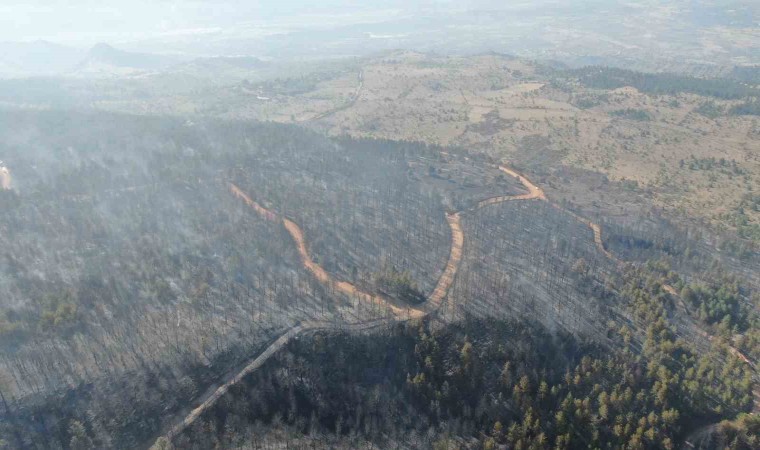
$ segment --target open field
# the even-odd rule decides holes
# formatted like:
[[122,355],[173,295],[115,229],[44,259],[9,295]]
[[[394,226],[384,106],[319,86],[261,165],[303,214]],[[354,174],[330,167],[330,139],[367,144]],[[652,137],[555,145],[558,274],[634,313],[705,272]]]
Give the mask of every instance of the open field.
[[[571,201],[591,213],[620,213],[627,204],[640,212],[657,208],[673,219],[706,221],[716,230],[739,231],[744,237],[754,236],[760,220],[751,196],[760,188],[760,126],[756,117],[729,114],[730,109],[743,101],[681,92],[651,94],[629,87],[605,89],[587,87],[575,76],[524,60],[500,56],[442,57],[405,52],[397,52],[366,60],[358,71],[349,70],[329,81],[318,82],[310,93],[293,95],[265,92],[267,102],[240,96],[235,89],[215,91],[216,114],[226,117],[243,117],[286,122],[305,122],[330,134],[408,140],[461,147],[511,161],[537,178],[555,198]],[[604,188],[590,176],[566,177],[572,170],[604,175],[603,181],[620,185],[623,198],[605,199]],[[196,99],[196,109],[202,109],[205,101]],[[162,112],[174,112],[169,103]]]
[[[659,211],[679,222],[705,221],[715,232],[737,232],[741,237],[757,240],[760,224],[757,208],[760,132],[757,115],[738,113],[750,98],[758,98],[758,88],[731,78],[705,80],[673,75],[630,74],[600,67],[574,70],[497,54],[463,57],[395,51],[376,56],[321,65],[318,70],[268,80],[260,73],[251,71],[250,80],[227,79],[226,83],[195,86],[173,81],[170,74],[129,81],[129,89],[102,81],[86,87],[71,80],[50,81],[50,86],[38,81],[27,86],[20,80],[8,86],[7,102],[18,105],[48,108],[57,104],[40,100],[38,91],[52,90],[48,97],[69,99],[77,106],[133,113],[220,117],[228,119],[249,119],[304,124],[333,135],[422,141],[430,144],[451,145],[510,161],[542,184],[553,197],[571,201],[590,214]],[[606,197],[609,185],[617,186],[614,200]],[[166,84],[174,89],[158,89]]]

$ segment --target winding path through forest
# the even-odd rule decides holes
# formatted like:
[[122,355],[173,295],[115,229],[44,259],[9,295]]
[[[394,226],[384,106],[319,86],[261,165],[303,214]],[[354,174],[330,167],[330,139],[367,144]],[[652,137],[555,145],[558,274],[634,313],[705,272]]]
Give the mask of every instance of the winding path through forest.
[[[463,253],[464,235],[461,225],[461,212],[447,213],[446,218],[451,230],[451,245],[448,261],[434,289],[422,306],[414,307],[399,304],[390,298],[365,292],[349,282],[335,279],[317,263],[313,259],[309,253],[303,231],[295,222],[264,207],[255,201],[235,184],[230,183],[229,188],[232,194],[241,199],[262,217],[273,222],[281,221],[295,242],[303,266],[321,283],[349,296],[387,308],[397,321],[423,318],[437,311],[442,304],[451,286],[458,271]],[[327,330],[364,331],[380,327],[389,323],[388,317],[364,322],[346,323],[327,321],[306,321],[293,326],[275,340],[260,354],[242,369],[228,373],[217,389],[210,389],[199,405],[169,430],[165,437],[170,441],[193,423],[234,385],[263,365],[269,358],[294,338],[307,331]],[[591,228],[595,244],[599,251],[618,265],[623,262],[607,250],[603,243],[601,226],[549,200],[544,191],[523,175],[501,164],[499,170],[517,179],[528,192],[524,194],[492,197],[481,201],[476,206],[475,210],[491,205],[509,201],[528,200],[534,199],[548,202],[551,206],[569,214],[575,219]],[[738,350],[730,346],[733,353],[752,366],[751,362]],[[671,286],[665,284],[664,289],[670,294],[678,297],[676,290]],[[755,390],[755,412],[760,408],[760,397]]]
[[[461,225],[461,212],[447,213],[446,218],[451,230],[451,245],[448,261],[438,280],[435,288],[421,307],[402,306],[387,298],[362,291],[350,282],[336,280],[318,264],[314,262],[308,251],[303,231],[295,222],[288,218],[282,217],[259,204],[235,184],[229,183],[230,191],[265,219],[275,222],[280,221],[293,238],[303,265],[318,281],[348,295],[386,307],[400,321],[425,317],[437,311],[442,304],[457,274],[463,253],[464,235]],[[363,331],[382,326],[388,323],[387,318],[357,323],[344,323],[324,321],[309,321],[298,324],[285,332],[241,370],[229,373],[218,387],[209,392],[197,407],[169,430],[165,437],[170,441],[193,423],[234,385],[263,365],[269,358],[294,338],[304,332],[309,331],[336,329],[350,331]],[[521,181],[529,193],[510,196],[499,196],[479,202],[476,209],[501,202],[515,200],[546,199],[543,191],[521,175],[501,165],[499,169]]]
[[[537,198],[547,202],[553,207],[568,214],[579,222],[584,224],[592,230],[595,244],[598,250],[617,265],[621,265],[625,262],[618,258],[605,247],[602,237],[602,229],[600,225],[556,203],[550,201],[542,190],[521,174],[503,166],[499,166],[500,170],[518,179],[529,191],[526,198]],[[756,365],[742,352],[731,344],[727,344],[728,350],[731,354],[749,366],[754,371],[758,370]],[[664,283],[663,288],[667,293],[676,298],[688,316],[692,316],[680,295],[674,287]],[[760,414],[760,386],[753,387],[753,414]],[[696,431],[685,440],[686,445],[691,444],[690,438],[694,436],[702,436],[711,430],[715,430],[716,424],[711,424]],[[715,338],[711,334],[696,326],[697,332],[704,338],[712,342]],[[500,202],[501,197],[495,197],[480,202],[479,207]],[[516,199],[520,195],[505,200]]]
[[365,292],[348,282],[334,279],[328,272],[313,260],[307,248],[303,231],[295,222],[288,218],[279,216],[275,213],[265,208],[252,199],[235,184],[230,183],[230,191],[236,196],[240,198],[260,215],[268,220],[276,222],[281,220],[284,226],[295,242],[302,264],[319,282],[349,296],[357,298],[361,301],[372,303],[386,308],[398,317],[417,318],[423,317],[437,309],[445,297],[457,271],[461,260],[464,240],[459,213],[447,214],[447,221],[451,229],[452,239],[449,258],[446,266],[437,283],[435,288],[422,308],[418,308],[400,304],[389,298]]

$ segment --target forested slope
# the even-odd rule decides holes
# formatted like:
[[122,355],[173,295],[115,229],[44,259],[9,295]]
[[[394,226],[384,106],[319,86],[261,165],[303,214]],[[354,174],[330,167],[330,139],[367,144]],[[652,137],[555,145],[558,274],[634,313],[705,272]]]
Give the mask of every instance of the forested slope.
[[[482,163],[476,167],[461,150],[442,158],[438,149],[414,143],[334,141],[293,126],[171,119],[88,113],[3,111],[0,129],[3,157],[13,169],[14,189],[0,191],[0,229],[2,309],[0,315],[2,392],[9,404],[3,420],[4,430],[23,429],[21,441],[44,449],[70,444],[70,417],[75,410],[91,411],[90,419],[80,419],[97,445],[118,447],[154,436],[168,419],[155,414],[182,411],[213,381],[257,353],[272,338],[302,320],[315,319],[349,323],[384,317],[384,312],[324,286],[304,268],[292,239],[285,228],[256,214],[229,191],[229,183],[235,181],[287,216],[303,223],[312,255],[337,277],[379,292],[402,280],[424,295],[430,294],[449,256],[450,239],[445,217],[447,209],[488,196],[496,187],[502,192],[519,192],[518,182],[503,178],[498,170]],[[32,425],[41,412],[45,420],[41,428]],[[130,405],[140,405],[140,415]]]
[[[634,220],[596,223],[567,201],[560,204],[517,173],[471,151],[408,142],[326,137],[295,126],[86,113],[9,111],[0,113],[0,150],[13,174],[13,189],[0,191],[0,376],[2,444],[11,448],[145,448],[280,337],[306,323],[329,323],[334,331],[347,324],[382,323],[369,337],[326,332],[290,341],[288,350],[245,377],[173,441],[178,447],[260,445],[263,439],[288,445],[421,447],[457,445],[470,448],[574,448],[605,443],[614,447],[655,448],[673,446],[701,425],[733,418],[754,408],[752,368],[758,357],[757,283],[752,276],[753,258],[716,257],[700,235],[682,236],[650,218],[647,229]],[[398,326],[389,311],[333,285],[348,282],[358,290],[435,316]],[[451,289],[441,294],[442,306],[420,305],[432,292],[454,252],[454,216],[464,238]],[[750,422],[741,420],[721,428],[743,440]],[[256,211],[232,186],[270,211]],[[304,254],[326,274],[320,278],[306,264]],[[298,243],[288,221],[303,234]]]
[[[234,390],[184,436],[174,442],[178,448],[268,448],[282,446],[290,448],[466,448],[485,449],[508,448],[539,449],[562,448],[677,448],[684,434],[699,424],[746,410],[750,397],[747,369],[736,359],[719,366],[712,355],[698,356],[683,342],[677,341],[664,323],[653,323],[641,353],[624,349],[629,336],[625,328],[609,333],[622,347],[614,352],[561,331],[553,332],[532,321],[469,319],[441,328],[426,322],[401,326],[381,335],[318,335],[312,339],[295,342]],[[747,428],[737,432],[743,439],[736,448],[751,448]]]

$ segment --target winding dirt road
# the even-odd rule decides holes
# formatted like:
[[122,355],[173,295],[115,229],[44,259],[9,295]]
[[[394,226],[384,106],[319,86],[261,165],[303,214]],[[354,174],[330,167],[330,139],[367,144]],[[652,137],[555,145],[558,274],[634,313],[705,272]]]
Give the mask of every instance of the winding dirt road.
[[307,249],[303,232],[297,224],[289,219],[283,218],[284,225],[294,239],[302,262],[305,268],[310,271],[318,281],[332,288],[349,296],[357,297],[361,301],[372,303],[384,307],[393,312],[397,318],[418,319],[426,316],[438,310],[447,294],[458,270],[463,252],[464,236],[461,226],[461,217],[459,213],[447,214],[447,219],[451,232],[451,242],[450,253],[444,272],[439,276],[436,286],[433,291],[421,307],[411,307],[405,304],[400,304],[387,297],[372,294],[362,291],[350,282],[337,280],[332,277],[318,264],[314,262]]
[[579,222],[584,224],[592,230],[594,242],[598,250],[609,259],[619,265],[624,262],[618,258],[605,247],[602,237],[602,231],[601,226],[591,220],[579,215],[572,211],[553,202],[548,202],[551,206],[570,215],[572,217]]
[[[446,218],[451,230],[451,245],[448,261],[434,289],[422,306],[413,308],[399,305],[390,299],[364,292],[349,282],[336,280],[318,264],[314,262],[308,251],[303,232],[296,223],[269,210],[255,201],[235,184],[229,183],[230,192],[266,219],[275,222],[280,221],[293,238],[299,253],[302,264],[318,281],[348,295],[383,306],[393,313],[397,321],[422,318],[434,313],[440,308],[457,274],[463,254],[464,234],[461,224],[461,212],[448,213]],[[272,343],[259,355],[242,369],[228,374],[217,388],[209,391],[200,404],[166,433],[165,437],[170,441],[193,423],[234,385],[263,365],[269,358],[294,338],[304,332],[311,331],[336,329],[350,331],[365,331],[388,324],[388,319],[383,318],[371,321],[351,324],[325,321],[310,321],[301,323],[289,329]],[[505,167],[499,167],[502,171],[518,178],[528,190],[527,194],[495,197],[479,202],[476,209],[501,202],[517,200],[546,199],[544,192],[521,175]]]
[[529,192],[523,195],[502,197],[494,197],[481,201],[478,206],[480,207],[511,200],[519,200],[538,199],[548,203],[553,207],[568,214],[579,222],[584,224],[592,230],[595,244],[599,251],[604,254],[607,258],[613,261],[617,264],[622,264],[621,260],[607,250],[602,239],[602,230],[600,225],[556,203],[550,201],[543,190],[530,181],[527,177],[505,166],[499,166],[499,169],[505,173],[519,180]]
[[425,311],[425,315],[432,313],[438,310],[442,304],[453,282],[459,267],[463,253],[464,239],[464,234],[461,225],[461,214],[459,212],[451,214],[447,214],[447,221],[451,230],[451,247],[448,262],[443,272],[439,278],[436,286],[424,305]]
[[[389,298],[365,292],[348,282],[334,279],[326,270],[313,260],[308,251],[303,231],[295,222],[288,218],[282,217],[259,204],[233,183],[229,183],[230,192],[266,219],[273,222],[280,221],[294,240],[303,266],[321,283],[347,295],[382,306],[392,313],[396,321],[403,321],[422,318],[434,313],[439,309],[448,293],[458,271],[463,253],[464,235],[461,225],[461,212],[447,214],[447,221],[451,230],[451,242],[450,253],[447,264],[439,278],[436,286],[423,305],[419,307],[411,307],[399,304]],[[384,318],[371,321],[356,323],[348,323],[324,321],[307,321],[294,326],[281,335],[260,354],[241,370],[232,372],[227,375],[221,385],[207,394],[200,404],[178,423],[165,435],[170,441],[193,423],[234,385],[263,365],[268,359],[294,338],[307,331],[330,330],[365,331],[389,324],[389,319]],[[549,200],[543,190],[521,174],[505,166],[498,166],[499,170],[517,179],[527,189],[528,193],[509,196],[497,196],[480,201],[474,210],[503,202],[534,199],[548,202],[551,206],[567,213],[580,222],[592,229],[595,245],[604,255],[617,264],[623,262],[607,250],[603,243],[601,226]],[[751,365],[750,361],[735,348],[730,347],[735,355]],[[755,389],[755,412],[760,408],[760,393]],[[667,284],[664,288],[670,295],[678,296],[676,290]],[[713,337],[705,333],[708,339]]]
[[[348,282],[334,279],[318,264],[314,262],[306,247],[304,235],[300,228],[296,223],[289,219],[283,217],[283,224],[294,240],[298,250],[301,261],[305,268],[321,283],[349,296],[357,298],[361,301],[386,307],[398,316],[404,313],[406,309],[390,299],[362,291],[354,285]],[[421,310],[412,308],[409,315],[416,318],[425,315]]]
[[494,204],[500,203],[508,201],[537,199],[540,200],[547,201],[547,198],[543,190],[534,184],[526,177],[505,166],[498,166],[498,169],[507,174],[519,180],[522,185],[528,190],[528,193],[524,194],[509,196],[499,196],[493,197],[480,201],[477,206],[479,208]]
[[452,214],[446,216],[452,232],[452,242],[449,259],[442,275],[440,276],[436,287],[423,308],[410,307],[405,304],[400,304],[392,299],[382,296],[369,293],[361,290],[351,283],[333,278],[326,270],[314,261],[307,248],[305,237],[303,231],[295,222],[288,218],[280,216],[257,203],[238,187],[231,183],[230,190],[234,195],[240,198],[260,215],[266,219],[275,222],[280,220],[295,242],[302,264],[319,282],[337,291],[365,302],[375,304],[386,308],[398,317],[418,318],[425,317],[430,311],[428,304],[439,305],[448,291],[459,265],[461,258],[464,238],[462,233],[459,214]]
[[[625,263],[608,250],[604,244],[602,237],[602,229],[600,225],[556,203],[549,201],[544,192],[522,175],[504,166],[499,166],[499,169],[512,176],[516,177],[529,191],[530,198],[537,198],[547,202],[553,207],[568,214],[576,220],[592,229],[593,237],[597,249],[609,259],[618,265]],[[756,365],[742,352],[732,345],[728,344],[728,351],[733,355],[749,366],[754,371],[758,370]],[[677,299],[688,315],[690,315],[689,311],[676,289],[672,285],[664,284],[663,288],[667,293]],[[760,387],[755,386],[752,392],[754,400],[752,413],[756,414],[760,414]],[[697,327],[697,332],[704,338],[710,341],[714,341],[714,336],[707,332]],[[493,200],[501,197],[497,197],[481,201],[479,206],[483,206],[500,202]],[[714,426],[711,425],[699,430],[691,436],[699,435]],[[688,439],[684,442],[688,445],[690,442]]]

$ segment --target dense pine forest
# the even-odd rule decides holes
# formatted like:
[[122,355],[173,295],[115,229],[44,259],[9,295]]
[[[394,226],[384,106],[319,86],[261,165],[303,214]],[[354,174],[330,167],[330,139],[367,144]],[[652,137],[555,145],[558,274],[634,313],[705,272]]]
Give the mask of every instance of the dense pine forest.
[[[630,350],[630,331],[624,328],[607,331],[620,350],[613,351],[565,333],[554,333],[533,322],[469,318],[443,327],[424,322],[395,327],[378,336],[318,335],[295,343],[235,390],[175,444],[180,448],[270,448],[277,443],[302,449],[342,442],[349,448],[513,448],[517,449],[584,448],[677,448],[677,442],[697,424],[712,422],[748,410],[752,401],[748,370],[736,358],[721,362],[716,354],[697,355],[660,320],[650,325],[642,349]],[[757,420],[747,415],[741,422],[730,425],[737,439],[732,448],[753,448],[757,443]],[[260,432],[272,427],[282,434]]]

